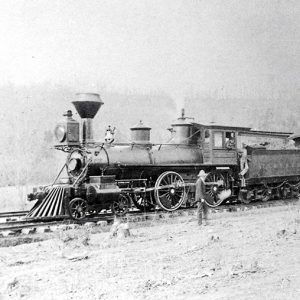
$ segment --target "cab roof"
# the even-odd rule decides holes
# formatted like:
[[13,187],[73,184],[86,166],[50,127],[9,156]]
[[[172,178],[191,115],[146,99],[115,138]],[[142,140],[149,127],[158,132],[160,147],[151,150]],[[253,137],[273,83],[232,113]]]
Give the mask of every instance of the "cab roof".
[[291,136],[289,135],[293,134],[292,132],[266,131],[256,130],[252,130],[251,127],[231,126],[216,124],[207,124],[207,125],[193,122],[192,125],[198,129],[202,127],[209,129],[224,130],[232,131],[236,131],[244,133],[249,134],[273,135],[274,137],[274,135],[286,137]]

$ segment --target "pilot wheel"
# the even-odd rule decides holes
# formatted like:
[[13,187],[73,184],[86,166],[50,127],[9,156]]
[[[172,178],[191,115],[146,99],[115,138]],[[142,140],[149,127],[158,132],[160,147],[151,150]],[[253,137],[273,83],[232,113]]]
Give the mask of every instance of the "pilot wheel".
[[71,218],[76,220],[80,220],[86,217],[87,209],[88,205],[86,201],[84,199],[80,198],[74,198],[69,202],[68,209],[69,214]]
[[130,206],[130,197],[126,195],[122,194],[120,194],[117,200],[114,200],[111,206],[112,213],[118,216],[122,216],[126,214],[129,210]]

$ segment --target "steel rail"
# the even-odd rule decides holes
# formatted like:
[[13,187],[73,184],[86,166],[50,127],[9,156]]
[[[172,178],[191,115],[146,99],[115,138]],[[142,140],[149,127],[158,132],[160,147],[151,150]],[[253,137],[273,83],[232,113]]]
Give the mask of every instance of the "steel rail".
[[0,212],[0,218],[8,217],[13,216],[25,215],[30,211],[26,210],[28,211],[16,211],[4,212]]
[[[63,218],[60,220],[53,220],[46,221],[45,219],[41,220],[31,220],[16,222],[11,222],[7,224],[0,225],[0,233],[6,231],[11,231],[15,233],[20,233],[23,229],[27,228],[28,229],[32,228],[32,229],[40,227],[61,226],[67,226],[73,224],[80,224],[82,225],[89,222],[95,223],[101,221],[112,222],[115,217],[112,213],[104,213],[92,218],[85,218],[81,220],[75,220]],[[298,197],[293,199],[271,200],[272,201],[262,202],[258,201],[247,204],[242,203],[236,204],[223,205],[213,208],[209,208],[211,213],[226,212],[230,212],[250,210],[254,208],[258,208],[277,207],[288,205],[295,205],[299,201]],[[132,211],[128,213],[121,218],[128,221],[134,220],[136,216],[137,218],[135,222],[139,221],[143,221],[150,220],[154,216],[158,216],[163,219],[165,215],[181,216],[185,210],[189,215],[190,211],[192,215],[194,212],[195,214],[196,208],[181,208],[171,212],[159,209],[151,212],[143,212],[138,210]]]

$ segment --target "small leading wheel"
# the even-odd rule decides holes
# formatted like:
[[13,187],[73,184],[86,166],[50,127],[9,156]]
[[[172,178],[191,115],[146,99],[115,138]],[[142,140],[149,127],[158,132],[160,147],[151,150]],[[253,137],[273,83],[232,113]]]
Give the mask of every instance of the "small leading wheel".
[[72,219],[78,220],[82,219],[86,217],[87,209],[87,203],[84,199],[80,198],[74,198],[69,202],[68,209],[69,214]]
[[112,213],[118,216],[122,216],[126,214],[129,210],[130,204],[130,197],[123,194],[120,194],[117,200],[114,200],[111,206]]
[[186,196],[184,181],[181,176],[177,173],[172,171],[168,171],[161,174],[156,181],[155,186],[155,199],[158,205],[163,209],[167,211],[173,211],[177,209],[181,206],[185,199],[185,194]]
[[135,206],[141,211],[150,211],[154,209],[155,208],[153,192],[143,192],[145,193],[141,193],[132,195],[132,200]]
[[220,205],[223,201],[224,199],[223,195],[226,188],[225,185],[225,180],[222,174],[218,172],[209,172],[205,179],[205,187],[206,195],[205,200],[208,206],[212,207],[216,207]]

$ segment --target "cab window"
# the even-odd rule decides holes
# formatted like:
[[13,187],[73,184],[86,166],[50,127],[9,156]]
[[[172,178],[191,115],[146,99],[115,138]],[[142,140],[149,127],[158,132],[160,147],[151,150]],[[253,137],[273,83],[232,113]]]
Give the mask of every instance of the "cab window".
[[233,132],[225,132],[225,147],[230,149],[231,148],[235,148],[235,133]]
[[223,132],[214,132],[214,148],[223,148]]

